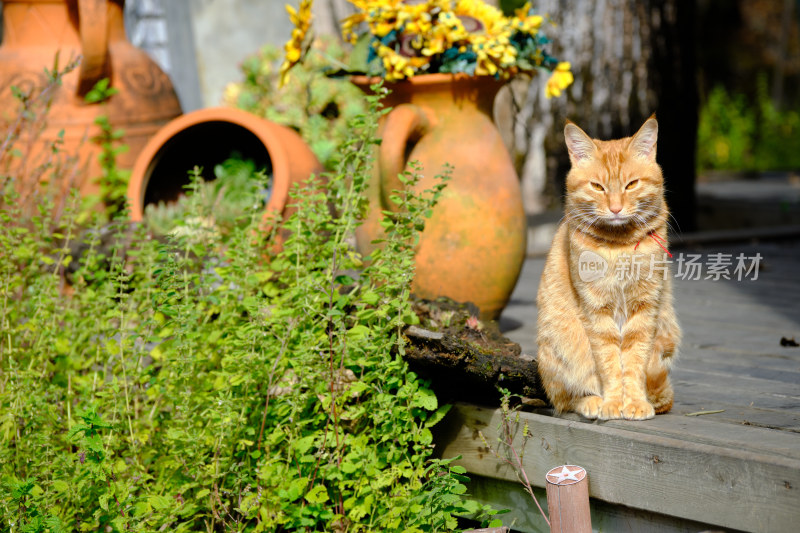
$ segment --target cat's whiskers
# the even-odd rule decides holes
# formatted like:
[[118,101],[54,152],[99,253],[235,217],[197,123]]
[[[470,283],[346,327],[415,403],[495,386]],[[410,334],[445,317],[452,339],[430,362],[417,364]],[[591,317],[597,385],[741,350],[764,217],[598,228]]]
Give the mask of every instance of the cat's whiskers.
[[589,220],[588,219],[584,220],[580,225],[576,226],[571,236],[571,239],[574,238],[575,234],[579,231],[588,235],[592,237],[596,236],[588,231],[593,228],[594,224],[601,218],[601,215],[595,215],[593,219]]
[[588,205],[578,205],[576,206],[572,206],[567,209],[563,218],[567,218],[568,221],[571,220],[577,223],[581,223],[584,222],[590,218],[596,216],[596,210],[594,206]]
[[[681,230],[679,224],[677,220],[671,213],[667,212],[668,217],[665,221],[665,223],[670,231],[675,235],[680,235]],[[678,227],[677,233],[675,229],[669,221],[670,217],[673,220]]]
[[[657,220],[662,213],[666,212],[663,204],[659,199],[646,198],[639,200],[637,206],[637,213],[645,219],[645,224],[650,228],[652,222]],[[664,222],[669,229],[673,229],[670,224],[668,219],[664,220]]]
[[638,214],[634,214],[633,219],[636,224],[644,233],[648,233],[648,228],[646,222],[646,221],[642,216]]

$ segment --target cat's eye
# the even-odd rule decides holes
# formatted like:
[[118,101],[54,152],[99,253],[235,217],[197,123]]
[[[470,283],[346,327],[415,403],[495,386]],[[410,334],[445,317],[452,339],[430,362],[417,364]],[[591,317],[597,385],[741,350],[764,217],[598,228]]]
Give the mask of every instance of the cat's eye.
[[603,186],[600,183],[596,182],[591,182],[591,187],[598,191],[603,191],[605,190]]
[[631,181],[625,186],[626,191],[632,189],[638,185],[639,181],[640,180],[636,179]]

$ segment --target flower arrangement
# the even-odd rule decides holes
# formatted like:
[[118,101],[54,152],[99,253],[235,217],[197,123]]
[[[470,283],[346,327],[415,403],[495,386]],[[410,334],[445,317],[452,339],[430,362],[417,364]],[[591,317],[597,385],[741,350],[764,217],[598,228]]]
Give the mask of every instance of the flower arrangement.
[[[458,73],[507,79],[521,73],[533,74],[542,69],[553,72],[546,86],[546,96],[557,96],[574,81],[569,63],[559,61],[547,53],[548,39],[541,30],[546,18],[533,12],[529,2],[507,16],[499,9],[480,0],[348,0],[358,11],[342,21],[342,32],[345,39],[355,45],[354,58],[362,57],[361,64],[355,64],[349,72],[382,77],[388,81],[396,81],[427,73]],[[292,37],[285,47],[286,57],[280,73],[284,76],[302,58],[307,33],[310,29],[312,0],[301,0],[298,11],[287,5],[294,28]]]

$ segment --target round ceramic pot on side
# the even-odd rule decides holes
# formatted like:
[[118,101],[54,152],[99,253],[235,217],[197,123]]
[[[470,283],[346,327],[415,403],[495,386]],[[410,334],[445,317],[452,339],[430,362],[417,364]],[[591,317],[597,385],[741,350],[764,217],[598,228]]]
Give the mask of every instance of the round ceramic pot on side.
[[[38,159],[44,149],[63,132],[64,143],[61,150],[68,155],[78,154],[85,169],[72,185],[79,187],[83,194],[96,194],[100,188],[93,180],[101,175],[97,157],[101,148],[90,140],[101,130],[93,123],[98,116],[107,115],[114,129],[122,129],[125,133],[121,141],[129,146],[129,150],[118,155],[117,163],[122,168],[131,168],[137,155],[151,136],[170,120],[181,113],[179,101],[169,78],[146,53],[133,47],[126,37],[123,22],[124,0],[3,0],[3,41],[0,47],[0,113],[4,119],[12,118],[18,113],[19,103],[12,95],[12,86],[27,90],[44,87],[47,83],[45,68],[52,69],[57,53],[59,68],[63,68],[71,58],[82,57],[80,66],[64,76],[62,85],[55,88],[52,105],[48,114],[46,127],[25,158],[29,163]],[[87,104],[83,99],[96,83],[103,78],[110,78],[110,86],[118,91],[104,103]]]
[[[291,215],[292,209],[288,200],[291,187],[308,179],[312,173],[317,173],[323,170],[315,155],[295,131],[239,109],[218,107],[198,110],[184,115],[170,122],[154,135],[139,154],[131,174],[128,190],[131,220],[135,222],[142,221],[147,204],[176,201],[190,181],[188,172],[196,166],[202,167],[204,179],[213,179],[214,166],[226,160],[234,152],[238,152],[242,158],[255,160],[257,168],[267,168],[271,176],[271,190],[263,218],[265,225],[269,224],[273,214],[280,214],[284,219]],[[280,246],[286,234],[283,230],[278,233],[276,245]]]
[[[465,75],[429,74],[385,85],[392,91],[383,104],[394,109],[382,119],[379,130],[381,144],[377,151],[377,161],[368,192],[370,209],[366,222],[358,229],[357,238],[360,251],[367,255],[373,248],[372,241],[381,236],[381,210],[395,209],[389,198],[393,190],[402,189],[398,176],[410,161],[420,161],[423,177],[415,187],[417,193],[430,189],[447,164],[453,165],[451,179],[422,234],[416,254],[416,271],[412,291],[421,298],[448,297],[461,302],[472,302],[480,308],[482,319],[496,319],[507,303],[519,277],[526,250],[526,221],[518,178],[509,154],[493,121],[493,101],[503,82],[487,77],[470,77]],[[370,79],[356,76],[354,83],[368,91]]]

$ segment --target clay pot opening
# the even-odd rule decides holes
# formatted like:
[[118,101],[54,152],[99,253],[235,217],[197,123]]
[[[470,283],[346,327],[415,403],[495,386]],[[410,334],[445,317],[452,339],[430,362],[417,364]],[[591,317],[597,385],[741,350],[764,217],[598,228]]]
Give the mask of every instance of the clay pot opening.
[[166,141],[151,159],[143,177],[144,190],[143,199],[143,208],[150,204],[175,202],[185,191],[185,186],[190,183],[189,171],[196,166],[202,167],[202,175],[205,181],[215,180],[214,167],[235,154],[243,159],[250,159],[254,161],[257,169],[264,169],[268,176],[274,173],[270,155],[262,139],[244,126],[226,121],[217,120],[197,123],[184,129]]
[[[290,188],[307,180],[312,173],[318,173],[323,167],[299,135],[290,129],[239,109],[220,107],[197,110],[172,120],[160,129],[149,141],[137,158],[132,170],[127,192],[131,222],[143,222],[146,204],[155,206],[160,202],[168,204],[175,203],[185,192],[184,186],[192,182],[188,172],[196,166],[202,166],[204,180],[209,181],[216,179],[215,166],[224,162],[236,153],[243,160],[252,159],[256,170],[264,170],[269,180],[268,190],[260,192],[265,203],[262,216],[263,230],[270,231],[276,214],[284,219],[291,215],[293,208],[288,202]],[[274,243],[279,246],[284,233],[282,228]]]

